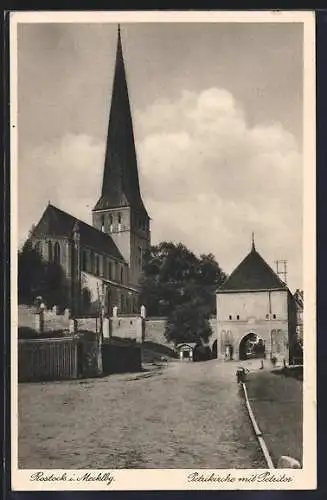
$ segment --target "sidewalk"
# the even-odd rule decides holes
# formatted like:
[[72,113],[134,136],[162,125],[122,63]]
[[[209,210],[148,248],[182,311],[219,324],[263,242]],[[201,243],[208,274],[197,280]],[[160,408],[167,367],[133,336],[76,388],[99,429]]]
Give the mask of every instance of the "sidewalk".
[[275,372],[263,370],[250,373],[247,376],[247,388],[249,400],[259,426],[271,455],[273,461],[276,466],[279,457],[283,455],[287,455],[297,459],[302,465],[302,455],[303,437],[302,433],[303,423],[303,393],[302,395],[303,386],[302,382],[293,378],[282,375]]

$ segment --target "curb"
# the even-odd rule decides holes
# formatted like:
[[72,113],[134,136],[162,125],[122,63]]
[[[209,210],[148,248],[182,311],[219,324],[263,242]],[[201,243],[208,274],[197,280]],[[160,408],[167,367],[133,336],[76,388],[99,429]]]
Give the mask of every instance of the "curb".
[[254,431],[259,443],[265,459],[268,467],[270,469],[275,469],[275,467],[271,458],[269,451],[262,435],[262,433],[256,421],[253,411],[249,402],[246,386],[244,382],[241,382],[242,387],[244,392],[245,400],[247,408],[251,421]]

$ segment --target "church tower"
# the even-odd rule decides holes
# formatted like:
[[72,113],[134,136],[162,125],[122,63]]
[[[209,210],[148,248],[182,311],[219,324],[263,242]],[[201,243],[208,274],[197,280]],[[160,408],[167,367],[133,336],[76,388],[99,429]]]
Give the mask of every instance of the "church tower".
[[106,149],[101,196],[93,210],[93,224],[97,229],[110,234],[121,253],[129,265],[129,283],[134,286],[138,285],[143,265],[143,253],[150,245],[150,219],[143,203],[140,191],[137,162],[132,120],[121,41],[120,27],[118,27],[118,35],[115,68]]

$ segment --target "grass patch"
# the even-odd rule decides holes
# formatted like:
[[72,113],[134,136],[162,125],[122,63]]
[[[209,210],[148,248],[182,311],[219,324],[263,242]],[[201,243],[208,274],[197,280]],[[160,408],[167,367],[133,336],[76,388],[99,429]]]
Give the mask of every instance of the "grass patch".
[[166,357],[169,359],[174,359],[178,358],[177,352],[167,346],[150,341],[145,341],[142,345],[142,356],[143,362],[148,363],[157,362],[155,361],[160,361],[162,357]]
[[[248,376],[247,388],[251,406],[253,410],[258,424],[261,430],[275,465],[276,465],[280,456],[287,455],[296,458],[302,465],[303,443],[303,396],[302,392],[303,388],[302,382],[292,377],[286,377],[281,370],[276,370],[271,372],[266,371],[251,373]],[[274,376],[278,371],[280,376]]]

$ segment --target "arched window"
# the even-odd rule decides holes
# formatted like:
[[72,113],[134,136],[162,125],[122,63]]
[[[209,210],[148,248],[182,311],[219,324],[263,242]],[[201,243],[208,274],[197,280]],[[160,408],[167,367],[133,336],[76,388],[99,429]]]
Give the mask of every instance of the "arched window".
[[40,254],[42,253],[41,250],[41,242],[37,241],[34,246],[34,250],[38,253]]
[[61,255],[60,246],[58,242],[56,242],[54,246],[54,263],[60,265],[61,261]]
[[283,352],[284,348],[284,337],[283,332],[282,330],[278,330],[277,333],[277,353],[279,353]]
[[83,250],[82,255],[82,269],[83,271],[87,271],[88,269],[88,255],[86,250]]
[[94,273],[94,254],[91,250],[90,257],[90,272],[93,273]]
[[271,350],[272,354],[275,353],[276,353],[277,347],[277,333],[275,329],[274,329],[272,330],[271,331]]
[[53,253],[52,242],[50,241],[48,241],[48,260],[49,262],[53,262]]

